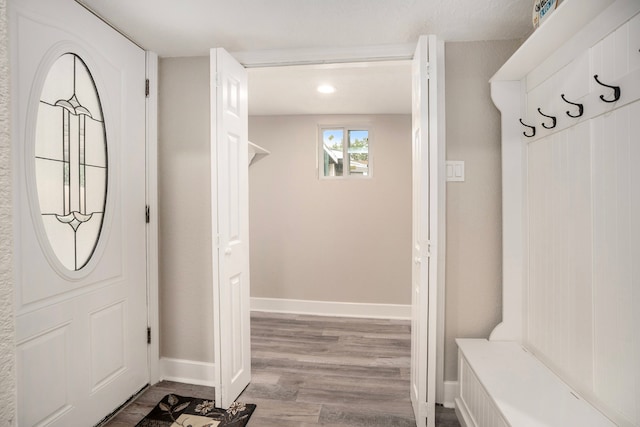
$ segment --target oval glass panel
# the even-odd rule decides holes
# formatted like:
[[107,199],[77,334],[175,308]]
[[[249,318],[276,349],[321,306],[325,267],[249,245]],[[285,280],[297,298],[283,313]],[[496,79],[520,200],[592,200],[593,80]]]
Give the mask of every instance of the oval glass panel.
[[106,203],[108,166],[105,127],[100,100],[91,74],[83,60],[75,54],[68,53],[59,57],[52,66],[45,80],[39,103],[35,137],[35,176],[41,216],[49,243],[56,256],[65,268],[72,271],[80,270],[89,262],[98,242],[101,232]]

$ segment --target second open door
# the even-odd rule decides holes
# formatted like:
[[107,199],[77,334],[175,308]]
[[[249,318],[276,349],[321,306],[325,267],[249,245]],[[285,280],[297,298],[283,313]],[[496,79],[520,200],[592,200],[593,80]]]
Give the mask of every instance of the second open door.
[[247,386],[251,379],[249,247],[248,226],[248,122],[247,71],[226,50],[219,48],[211,50],[210,59],[211,84],[211,154],[213,258],[214,333],[216,382],[215,389],[217,406],[227,408]]
[[444,246],[443,224],[444,192],[444,179],[442,175],[444,159],[443,117],[444,113],[441,88],[443,71],[444,47],[434,36],[421,36],[413,59],[412,72],[412,107],[413,165],[412,192],[413,208],[412,253],[413,257],[412,282],[411,396],[417,427],[434,427],[437,375],[437,348],[442,345],[442,333],[437,320],[443,316],[438,311],[443,305],[439,300],[438,292],[442,282],[442,265]]

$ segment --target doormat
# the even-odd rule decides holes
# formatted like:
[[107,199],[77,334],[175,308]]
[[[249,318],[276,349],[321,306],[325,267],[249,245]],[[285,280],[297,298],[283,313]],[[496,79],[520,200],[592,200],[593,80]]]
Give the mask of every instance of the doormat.
[[147,416],[135,426],[138,427],[244,427],[257,406],[253,404],[246,404],[239,402],[235,402],[226,410],[214,407],[215,401],[169,394],[165,396]]

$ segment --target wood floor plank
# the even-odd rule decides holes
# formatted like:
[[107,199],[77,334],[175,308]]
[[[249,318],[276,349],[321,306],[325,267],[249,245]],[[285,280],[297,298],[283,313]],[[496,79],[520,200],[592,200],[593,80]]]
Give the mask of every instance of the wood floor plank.
[[382,389],[391,394],[398,394],[402,396],[406,395],[406,387],[407,381],[401,378],[391,379],[367,378],[349,376],[327,375],[313,375],[302,373],[286,373],[281,376],[280,383],[293,385],[299,388],[306,388],[326,390],[348,391],[356,394],[361,391],[374,390],[378,390]]
[[256,404],[257,408],[250,420],[248,426],[262,426],[269,420],[285,422],[306,423],[312,425],[317,425],[322,405],[313,403],[282,401],[273,399],[250,397],[241,397],[241,400]]
[[329,405],[324,405],[319,420],[320,425],[334,424],[353,427],[415,427],[415,422],[413,416],[405,416],[365,411],[361,411],[348,407],[342,408]]
[[[251,315],[252,344],[252,382],[237,400],[256,404],[257,408],[249,422],[247,427],[415,427],[409,392],[411,338],[410,322],[402,320],[364,319],[255,312]],[[109,427],[135,426],[167,393],[214,399],[214,389],[210,387],[162,381],[149,389],[105,425]],[[453,410],[437,407],[435,424],[439,427],[460,427]]]

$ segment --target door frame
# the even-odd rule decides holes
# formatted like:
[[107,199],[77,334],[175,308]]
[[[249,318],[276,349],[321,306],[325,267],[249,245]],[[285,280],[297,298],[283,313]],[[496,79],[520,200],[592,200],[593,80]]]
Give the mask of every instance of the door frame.
[[159,285],[158,226],[158,96],[158,54],[146,50],[146,78],[149,83],[146,101],[146,186],[146,204],[149,209],[149,219],[147,225],[147,305],[148,319],[147,324],[150,329],[148,336],[151,342],[148,346],[148,357],[149,383],[153,385],[161,380],[160,365],[159,336],[160,323],[159,312]]
[[[416,43],[348,47],[270,50],[266,51],[243,51],[229,52],[246,68],[256,68],[299,65],[317,65],[335,63],[382,61],[412,60],[417,46],[417,40]],[[446,233],[446,179],[441,179],[438,185],[438,217],[440,218],[438,230],[439,242],[437,290],[438,294],[437,301],[436,396],[436,403],[442,404],[445,400],[444,365],[445,331],[445,292],[446,288],[445,273]],[[445,87],[445,47],[437,50],[437,61],[440,73],[437,85],[438,114],[437,118],[439,151],[439,161],[443,172],[446,156]],[[407,262],[412,262],[410,258]]]

